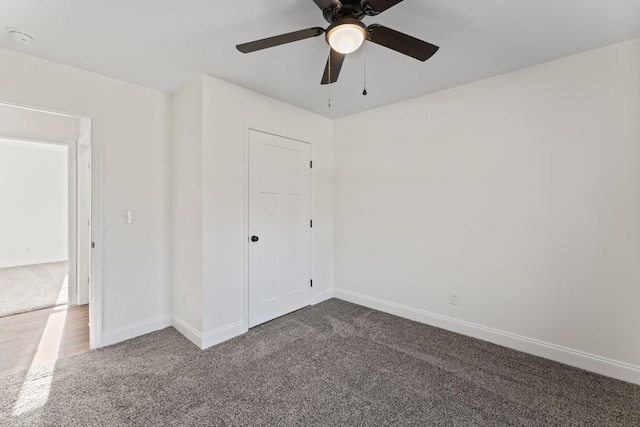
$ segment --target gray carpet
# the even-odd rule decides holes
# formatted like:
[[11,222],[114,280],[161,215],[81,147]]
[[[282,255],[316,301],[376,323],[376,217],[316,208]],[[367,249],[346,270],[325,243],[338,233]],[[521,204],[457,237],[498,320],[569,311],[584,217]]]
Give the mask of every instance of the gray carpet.
[[154,425],[161,426],[402,426],[640,426],[640,386],[615,380],[334,299],[291,314],[250,330],[247,334],[201,352],[172,328],[59,361],[57,366],[44,365],[36,371],[19,373],[0,379],[0,425],[23,426]]
[[68,268],[68,261],[14,267],[0,268],[0,317],[54,306],[68,304],[68,286],[67,282]]

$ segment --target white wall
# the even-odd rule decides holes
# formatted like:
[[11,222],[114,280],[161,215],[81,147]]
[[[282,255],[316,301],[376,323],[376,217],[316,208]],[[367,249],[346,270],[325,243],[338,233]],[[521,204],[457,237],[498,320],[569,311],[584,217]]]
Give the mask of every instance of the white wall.
[[[99,178],[95,184],[100,197],[98,210],[94,214],[102,225],[101,235],[94,236],[97,244],[94,255],[101,258],[103,270],[97,273],[100,277],[103,305],[101,344],[116,342],[161,327],[171,325],[170,254],[170,182],[171,97],[167,94],[0,48],[0,101],[94,117],[94,153],[99,161],[93,167]],[[133,210],[134,224],[125,225],[120,222],[122,209]]]
[[202,252],[203,242],[202,233],[203,227],[202,196],[203,186],[202,171],[203,167],[202,156],[203,115],[202,106],[202,78],[195,78],[173,96],[173,108],[174,116],[172,158],[172,189],[173,193],[172,214],[172,283],[174,324],[180,331],[191,339],[197,341],[202,334],[202,314],[203,308],[202,273],[203,265]]
[[203,318],[205,333],[218,330],[232,324],[246,321],[243,312],[243,246],[245,242],[243,233],[244,217],[244,142],[246,126],[268,131],[311,143],[311,155],[314,162],[312,190],[314,226],[312,233],[314,283],[313,293],[317,298],[333,288],[332,273],[332,235],[333,231],[332,204],[332,124],[330,120],[210,76],[203,76],[204,145],[203,150],[203,179],[207,186],[203,194],[204,244],[204,268],[203,275],[205,308]]
[[[175,134],[175,149],[191,151],[174,155],[174,196],[183,198],[181,203],[174,203],[174,298],[179,297],[180,303],[174,305],[177,328],[200,347],[206,347],[247,331],[247,320],[244,312],[245,188],[245,132],[249,126],[305,141],[311,143],[314,164],[312,189],[314,225],[312,233],[314,286],[313,290],[314,302],[331,297],[333,285],[332,150],[332,124],[330,120],[204,74],[183,88],[174,98]],[[192,287],[199,274],[189,269],[202,267],[200,286]],[[187,307],[181,305],[182,293],[186,293]],[[195,128],[202,119],[202,131],[201,136]],[[200,302],[201,306],[194,307],[189,305],[191,301]],[[201,243],[196,241],[201,236]]]
[[[79,122],[77,118],[54,114],[50,114],[23,108],[18,108],[14,106],[0,104],[0,137],[15,139],[22,139],[40,141],[48,141],[66,143],[68,144],[77,141],[79,137]],[[5,99],[0,98],[0,103]]]
[[[102,344],[115,342],[171,324],[171,211],[174,217],[174,310],[205,347],[243,330],[244,132],[251,126],[312,142],[314,211],[313,248],[314,297],[317,301],[332,295],[334,278],[338,296],[640,383],[640,343],[636,338],[640,317],[636,302],[640,299],[640,129],[640,40],[635,40],[331,122],[331,121],[209,76],[200,76],[176,95],[173,116],[170,95],[0,48],[0,101],[93,116],[99,200],[97,216],[102,227],[94,253],[102,259],[103,271],[99,273],[104,306]],[[447,305],[448,290],[460,292],[460,306]],[[122,209],[134,211],[134,224],[121,224]],[[171,185],[180,208],[171,210]],[[171,150],[172,116],[178,130]],[[181,295],[187,295],[187,310],[181,311]]]
[[[640,38],[338,120],[334,123],[335,177],[335,282],[337,296],[621,378],[640,384],[640,309],[640,53]],[[459,306],[448,305],[449,290],[459,291]]]
[[6,267],[53,262],[66,261],[68,257],[68,146],[0,139],[0,268]]

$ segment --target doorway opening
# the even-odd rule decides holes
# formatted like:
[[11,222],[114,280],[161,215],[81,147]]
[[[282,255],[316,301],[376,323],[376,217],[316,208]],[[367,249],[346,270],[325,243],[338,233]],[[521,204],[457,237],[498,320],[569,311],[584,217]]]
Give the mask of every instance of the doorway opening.
[[90,320],[97,315],[94,305],[96,295],[92,296],[92,215],[91,118],[82,117],[0,103],[0,199],[6,207],[0,210],[0,227],[3,236],[0,247],[0,328],[3,332],[0,341],[1,366],[0,374],[17,371],[93,348],[95,334]]

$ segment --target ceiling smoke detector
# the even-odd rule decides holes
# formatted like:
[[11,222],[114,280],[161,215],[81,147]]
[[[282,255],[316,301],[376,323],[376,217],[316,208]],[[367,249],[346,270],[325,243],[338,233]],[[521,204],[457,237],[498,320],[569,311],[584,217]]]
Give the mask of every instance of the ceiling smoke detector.
[[34,39],[34,37],[25,31],[17,28],[6,28],[5,32],[6,31],[14,42],[21,44],[28,45],[32,43]]

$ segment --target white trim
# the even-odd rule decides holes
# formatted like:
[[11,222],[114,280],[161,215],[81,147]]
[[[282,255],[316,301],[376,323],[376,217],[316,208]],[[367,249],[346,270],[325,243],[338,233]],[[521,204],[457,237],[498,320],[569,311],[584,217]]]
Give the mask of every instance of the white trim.
[[76,272],[75,303],[83,305],[90,303],[91,269],[91,216],[92,170],[91,166],[92,160],[91,156],[92,152],[91,119],[79,119],[79,134],[82,135],[75,144],[76,174],[76,188],[76,241],[77,261]]
[[249,261],[249,173],[249,132],[252,127],[244,121],[243,126],[243,280],[243,324],[245,329],[248,330],[249,326]]
[[326,290],[314,292],[313,294],[312,305],[315,305],[327,300],[328,300],[334,297],[334,288],[331,288]]
[[0,105],[5,106],[18,108],[38,112],[42,112],[50,114],[55,115],[74,118],[81,119],[91,119],[92,116],[76,112],[65,112],[57,110],[52,110],[47,108],[35,107],[23,104],[13,102],[9,102],[0,100]]
[[245,326],[244,319],[203,334],[202,339],[202,349],[205,349],[214,345],[219,344],[230,339],[246,333],[248,330]]
[[203,334],[179,316],[175,315],[173,317],[173,327],[201,350],[203,350],[212,346],[223,342],[247,332],[244,319]]
[[102,335],[102,345],[107,346],[140,336],[146,334],[162,329],[173,326],[173,319],[171,315],[164,315],[158,317],[139,322],[109,331],[105,331]]
[[562,363],[606,376],[633,383],[640,384],[640,367],[622,362],[576,350],[519,335],[448,317],[373,297],[337,288],[334,291],[336,298],[388,313],[472,337],[484,340],[520,351]]
[[[309,159],[310,163],[309,188],[310,216],[311,220],[316,222],[316,227],[310,227],[309,244],[309,270],[311,285],[316,275],[316,267],[315,263],[316,257],[316,231],[317,227],[315,195],[316,194],[315,183],[315,171],[312,166],[314,157],[315,145],[309,142]],[[309,301],[309,305],[314,305],[316,298],[316,290],[311,286]],[[316,279],[316,287],[318,283]]]
[[16,141],[28,142],[44,144],[55,145],[65,145],[69,146],[77,143],[72,139],[52,137],[47,137],[47,139],[40,138],[36,138],[20,136],[14,136],[11,134],[6,134],[4,133],[0,135],[1,138]]
[[91,248],[90,260],[91,266],[89,298],[90,340],[90,348],[95,349],[103,346],[104,337],[103,324],[102,320],[104,311],[102,294],[103,262],[103,249],[102,245],[103,239],[103,179],[102,174],[103,166],[101,124],[100,120],[96,118],[89,118],[89,131],[91,135],[91,172],[90,176],[91,182],[91,240],[95,246]]
[[173,317],[173,327],[195,345],[202,350],[202,334],[195,328],[179,316],[174,314]]
[[67,220],[68,224],[68,253],[67,257],[68,261],[68,304],[78,304],[77,294],[78,284],[78,270],[80,251],[78,244],[79,225],[78,216],[79,205],[78,194],[78,174],[77,141],[67,146],[68,152],[67,167],[68,187],[67,191],[68,195],[68,216]]

